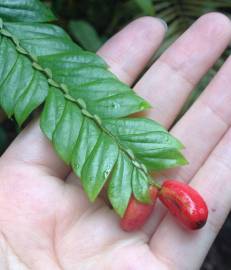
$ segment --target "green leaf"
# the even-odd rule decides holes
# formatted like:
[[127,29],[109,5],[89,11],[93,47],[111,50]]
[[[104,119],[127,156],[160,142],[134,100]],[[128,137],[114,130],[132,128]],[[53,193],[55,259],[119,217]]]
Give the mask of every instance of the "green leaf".
[[132,150],[136,158],[142,163],[146,165],[149,170],[157,170],[175,167],[176,166],[187,164],[187,162],[183,156],[179,151],[184,147],[179,141],[170,134],[162,127],[157,123],[149,119],[143,118],[125,118],[121,119],[114,119],[106,120],[103,122],[106,128],[110,130],[112,134],[116,136],[124,147]]
[[[45,100],[48,90],[48,85],[46,80],[45,79],[44,75],[38,72],[34,72],[33,77],[25,92],[20,96],[15,106],[14,113],[16,120],[20,126],[26,119],[27,119],[31,112],[41,104]],[[41,89],[38,92],[37,89]]]
[[83,65],[87,66],[89,65],[101,68],[107,68],[107,64],[105,63],[103,59],[96,55],[96,54],[84,51],[78,51],[78,55],[74,52],[69,52],[69,51],[66,53],[62,53],[40,57],[39,58],[39,62],[45,67],[52,69],[53,67],[57,76],[63,74],[68,75],[68,71],[75,72],[77,72]]
[[[112,173],[108,188],[108,197],[112,205],[115,210],[121,217],[123,216],[128,205],[129,201],[132,191],[132,177],[133,167],[131,161],[126,154],[121,151],[119,153],[118,159]],[[135,167],[134,170],[136,170]]]
[[137,200],[142,202],[145,203],[150,203],[150,198],[149,187],[150,185],[149,180],[149,176],[144,173],[143,171],[138,168],[136,168],[133,170],[132,179],[132,187],[134,195]]
[[92,114],[96,114],[103,118],[116,118],[121,117],[150,108],[150,105],[140,97],[135,94],[129,87],[118,81],[118,79],[110,72],[106,69],[107,67],[103,60],[93,53],[81,52],[76,53],[72,53],[60,54],[39,57],[39,63],[44,67],[49,68],[52,72],[54,80],[67,85],[70,90],[69,93],[72,97],[76,99],[80,98],[84,99]]
[[161,170],[169,168],[173,168],[177,166],[180,166],[188,164],[188,162],[184,157],[182,153],[174,148],[162,148],[158,149],[152,150],[148,153],[147,151],[145,156],[141,156],[137,155],[137,160],[142,160],[149,170],[153,171],[154,170]]
[[83,122],[79,136],[79,137],[75,146],[72,157],[72,167],[77,176],[81,176],[82,169],[85,162],[89,156],[97,142],[101,132],[96,123],[95,123],[91,120],[89,118],[85,117]]
[[[48,88],[48,84],[46,79],[44,75],[37,71],[32,68],[31,61],[26,57],[22,55],[18,54],[12,42],[8,38],[3,37],[1,43],[0,58],[1,56],[0,75],[0,104],[10,118],[14,114],[17,121],[20,126],[23,123],[34,109],[38,107],[45,99],[47,94]],[[36,91],[39,87],[40,91]]]
[[91,201],[94,201],[103,187],[117,159],[118,153],[118,147],[115,142],[111,137],[104,133],[102,133],[99,138],[96,144],[83,167],[82,172],[82,181],[84,189],[87,193]]
[[12,42],[7,38],[1,36],[0,51],[0,87],[6,79],[9,74],[13,68],[17,60],[18,55]]
[[64,96],[61,91],[55,88],[51,87],[49,90],[48,96],[46,100],[45,104],[41,117],[40,125],[42,130],[47,137],[51,140],[52,140],[52,136],[56,127],[62,116],[65,106],[65,100]]
[[49,24],[34,23],[32,24],[25,23],[4,23],[4,25],[9,32],[19,41],[23,48],[27,50],[31,54],[37,56],[47,56],[47,55],[72,51],[82,51],[80,47],[73,43],[69,36],[66,34],[64,30],[57,26]]
[[[13,115],[15,106],[19,98],[27,89],[30,85],[31,79],[32,81],[34,71],[33,70],[30,61],[26,58],[20,55],[19,55],[16,60],[15,64],[6,78],[0,87],[0,101],[2,107],[10,118]],[[7,54],[2,60],[6,62],[5,64],[7,64]]]
[[70,32],[73,36],[75,40],[79,42],[85,49],[94,52],[96,52],[102,44],[102,43],[96,31],[93,27],[93,26],[88,23],[89,22],[78,20],[80,21],[70,21],[68,27]]
[[37,0],[1,0],[0,3],[0,16],[3,20],[15,22],[46,22],[51,21],[55,19],[55,17],[51,11],[51,10],[47,8],[44,4]]
[[78,137],[81,127],[83,119],[83,117],[81,111],[76,105],[71,102],[66,102],[64,110],[62,116],[60,120],[57,124],[55,131],[54,131],[52,139],[56,150],[60,156],[65,162],[69,164],[71,160],[72,156],[72,152],[76,143],[76,138]]
[[158,123],[152,120],[147,118],[140,117],[138,118],[132,118],[114,119],[110,119],[104,120],[104,123],[105,127],[109,129],[115,136],[133,135],[145,133],[148,131],[151,132],[163,132],[167,133],[167,130]]
[[130,114],[142,111],[151,107],[148,102],[144,101],[142,98],[131,92],[130,93],[126,93],[115,95],[101,99],[96,102],[93,102],[89,101],[88,103],[89,107],[93,113],[98,114],[101,118],[105,119],[106,118],[118,118],[126,116]]
[[45,101],[40,122],[40,126],[45,135],[51,140],[58,155],[68,164],[72,167],[76,175],[80,177],[83,187],[90,200],[94,202],[108,180],[108,196],[116,212],[122,217],[126,209],[132,193],[138,200],[146,203],[150,201],[149,195],[150,177],[146,169],[152,170],[177,166],[186,162],[181,152],[182,144],[157,123],[151,120],[143,118],[123,118],[133,113],[143,111],[151,106],[125,84],[119,81],[100,57],[92,53],[86,52],[77,46],[61,28],[50,24],[43,24],[35,22],[4,22],[0,27],[0,104],[10,118],[14,116],[19,125],[23,124],[31,112]]
[[155,14],[154,5],[152,2],[152,0],[134,0],[134,1],[140,8],[144,13],[144,14],[152,16]]

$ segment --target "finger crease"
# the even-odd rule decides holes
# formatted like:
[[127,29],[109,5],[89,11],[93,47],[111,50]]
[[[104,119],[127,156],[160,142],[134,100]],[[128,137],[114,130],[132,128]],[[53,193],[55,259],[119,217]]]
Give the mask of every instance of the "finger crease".
[[163,59],[159,59],[155,62],[158,63],[162,64],[166,66],[175,74],[176,74],[184,81],[190,86],[190,89],[194,88],[194,87],[196,84],[196,82],[188,77],[182,70],[182,65],[179,69],[179,67],[175,67],[167,62],[167,61]]

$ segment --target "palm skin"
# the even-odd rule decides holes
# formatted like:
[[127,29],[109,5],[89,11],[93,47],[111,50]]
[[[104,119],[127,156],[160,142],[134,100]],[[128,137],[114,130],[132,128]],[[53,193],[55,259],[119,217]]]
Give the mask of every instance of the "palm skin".
[[[231,98],[230,79],[231,62],[229,58],[221,70],[196,103],[170,131],[186,145],[185,154],[191,164],[183,168],[165,171],[165,177],[178,178],[188,182],[201,192],[208,204],[210,211],[209,223],[199,232],[190,232],[178,225],[172,217],[168,215],[160,205],[156,206],[155,213],[141,231],[133,233],[124,233],[119,226],[119,219],[106,203],[103,195],[93,204],[88,201],[77,179],[56,155],[46,138],[42,135],[37,122],[30,124],[17,138],[0,159],[0,269],[21,270],[27,269],[40,270],[72,270],[76,269],[85,270],[100,269],[113,270],[138,270],[145,269],[194,270],[199,268],[231,207],[229,182],[231,153],[230,133],[229,129],[231,112],[230,105]],[[135,86],[136,92],[149,99],[156,109],[148,111],[146,115],[157,120],[169,128],[193,87],[216,60],[231,40],[231,23],[224,15],[214,13],[203,16],[175,43],[161,57],[146,73]],[[119,33],[100,49],[99,53],[109,64],[112,70],[122,80],[129,84],[133,83],[163,39],[165,30],[162,23],[157,19],[147,17],[136,20]],[[221,91],[218,97],[217,88]],[[155,94],[150,90],[155,88]],[[203,132],[205,124],[207,128]],[[218,196],[222,191],[222,196]]]
[[[53,176],[48,176],[38,168],[18,163],[18,167],[10,167],[6,168],[7,171],[13,171],[12,174],[2,172],[1,177],[7,181],[7,189],[1,189],[1,218],[1,227],[2,233],[1,240],[3,249],[9,249],[10,253],[18,263],[23,263],[25,269],[141,269],[149,260],[149,263],[146,268],[151,270],[155,266],[159,269],[165,269],[161,264],[157,264],[147,244],[148,240],[147,236],[141,232],[134,234],[128,234],[122,231],[118,226],[118,219],[112,211],[100,200],[93,204],[89,203],[80,187],[74,183],[63,184],[63,181]],[[13,264],[10,269],[18,269]],[[142,260],[136,260],[142,255]],[[0,269],[7,269],[5,266]]]

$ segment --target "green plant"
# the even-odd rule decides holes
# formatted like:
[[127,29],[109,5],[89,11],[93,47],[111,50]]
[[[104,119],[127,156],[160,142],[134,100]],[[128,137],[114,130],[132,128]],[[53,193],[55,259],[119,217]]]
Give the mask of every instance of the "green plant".
[[96,52],[102,44],[102,42],[100,38],[92,25],[91,26],[88,22],[79,20],[77,21],[78,20],[74,21],[70,21],[68,27],[70,33],[71,33],[75,40],[79,42],[81,46],[87,50],[94,52]]
[[36,0],[19,0],[15,1],[1,0],[0,5],[0,57],[1,61],[0,72],[0,103],[9,118],[14,116],[20,126],[41,103],[46,102],[42,112],[40,125],[43,132],[52,142],[56,151],[63,160],[72,167],[76,175],[80,176],[82,185],[90,200],[94,201],[108,180],[108,196],[111,203],[118,214],[122,217],[132,194],[140,202],[147,203],[151,201],[149,191],[150,185],[160,186],[150,177],[148,171],[164,169],[186,164],[186,160],[181,153],[182,144],[157,123],[149,119],[141,118],[127,118],[131,113],[143,111],[151,106],[108,71],[108,67],[100,57],[92,53],[84,51],[72,41],[66,33],[59,27],[49,23],[55,18],[49,9]]

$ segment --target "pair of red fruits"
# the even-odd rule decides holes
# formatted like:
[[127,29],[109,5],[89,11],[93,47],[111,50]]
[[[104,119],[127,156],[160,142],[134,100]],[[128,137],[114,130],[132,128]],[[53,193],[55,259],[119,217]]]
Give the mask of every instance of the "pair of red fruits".
[[172,214],[185,226],[190,229],[194,230],[202,228],[205,224],[207,220],[208,216],[208,209],[206,204],[204,200],[198,192],[188,185],[184,183],[174,180],[165,180],[160,188],[154,186],[150,186],[149,190],[151,199],[151,204],[145,204],[137,201],[133,195],[130,200],[127,208],[125,214],[121,220],[120,224],[122,229],[126,231],[134,231],[139,229],[145,224],[152,213],[156,202],[157,198],[167,207],[171,214]]

